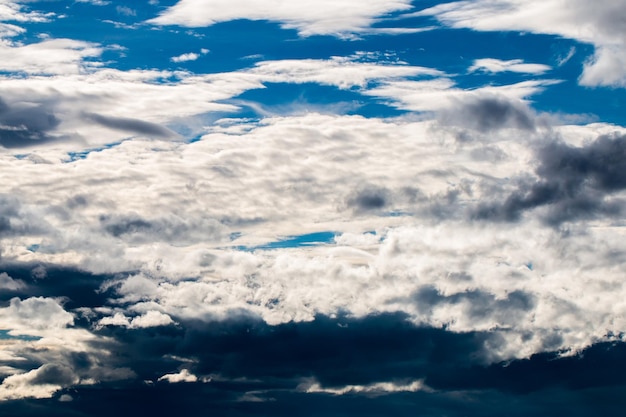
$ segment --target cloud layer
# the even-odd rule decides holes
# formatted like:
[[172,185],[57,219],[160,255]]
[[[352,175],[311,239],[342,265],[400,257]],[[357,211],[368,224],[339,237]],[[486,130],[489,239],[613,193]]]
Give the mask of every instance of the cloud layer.
[[[431,4],[429,9],[408,1],[261,2],[249,0],[148,2],[130,7],[106,1],[53,2],[0,1],[0,245],[0,415],[84,416],[153,414],[249,416],[264,415],[415,415],[566,415],[619,414],[625,379],[624,205],[626,196],[626,129],[603,119],[621,104],[623,87],[623,31],[618,18],[623,2],[599,4],[501,0]],[[501,31],[525,32],[525,36],[509,36]],[[441,30],[428,31],[436,20]]]

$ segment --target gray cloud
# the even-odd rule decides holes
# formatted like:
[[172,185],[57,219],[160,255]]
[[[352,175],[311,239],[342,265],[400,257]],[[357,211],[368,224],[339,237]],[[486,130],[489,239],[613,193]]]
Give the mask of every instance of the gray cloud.
[[59,138],[49,134],[60,124],[60,120],[43,104],[36,105],[20,104],[9,105],[0,97],[0,146],[8,148],[15,148],[32,146],[46,142],[52,141]]
[[178,135],[171,130],[158,124],[132,118],[126,118],[107,116],[95,113],[85,113],[84,117],[89,120],[111,129],[130,132],[151,137],[164,138],[174,137]]
[[622,213],[623,202],[618,199],[607,199],[612,194],[626,188],[626,135],[603,135],[588,145],[580,147],[574,147],[559,141],[552,141],[537,151],[539,165],[536,171],[539,178],[535,180],[521,179],[516,189],[503,202],[483,204],[473,211],[473,216],[480,219],[491,219],[509,221],[517,221],[523,212],[544,206],[549,207],[543,219],[554,226],[569,220],[591,218],[601,215],[612,217]]
[[520,102],[514,102],[505,98],[496,96],[488,96],[465,100],[450,109],[443,111],[440,116],[441,122],[447,125],[456,125],[475,130],[485,133],[504,128],[514,128],[522,130],[533,131],[536,127],[536,118],[530,109]]
[[380,187],[368,186],[355,191],[348,197],[347,202],[348,206],[354,208],[358,211],[382,210],[390,204],[390,194],[388,189]]

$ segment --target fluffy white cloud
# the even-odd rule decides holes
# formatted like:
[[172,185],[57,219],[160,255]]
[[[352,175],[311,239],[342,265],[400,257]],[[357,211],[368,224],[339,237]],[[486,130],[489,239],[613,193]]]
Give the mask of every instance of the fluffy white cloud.
[[[404,311],[414,322],[459,331],[502,331],[502,344],[492,348],[493,360],[527,356],[544,350],[579,349],[623,329],[623,292],[616,286],[624,272],[614,256],[624,250],[620,227],[610,219],[597,218],[594,228],[575,218],[568,223],[568,234],[541,223],[551,207],[538,207],[509,224],[472,217],[480,206],[512,192],[535,178],[536,149],[557,135],[573,146],[584,146],[601,135],[621,129],[605,125],[554,127],[541,125],[535,115],[516,101],[491,100],[492,95],[480,96],[438,121],[387,120],[313,114],[236,123],[230,119],[216,124],[200,141],[187,144],[133,139],[72,163],[38,164],[26,159],[3,158],[5,166],[18,166],[22,175],[18,180],[21,206],[12,209],[25,224],[35,217],[45,222],[34,234],[2,239],[4,258],[26,261],[37,259],[100,271],[143,270],[107,283],[117,309],[99,323],[134,328],[229,317],[235,311],[247,311],[272,324],[313,319],[316,314],[334,315],[341,311],[360,317],[379,312]],[[338,233],[335,244],[316,247],[249,251],[235,250],[239,246],[253,247],[284,236],[327,230]],[[23,249],[40,238],[38,253]]]
[[622,0],[599,2],[590,2],[583,0],[565,2],[558,0],[480,0],[476,1],[458,1],[438,5],[418,13],[420,15],[432,15],[448,26],[460,28],[469,28],[482,31],[494,31],[511,30],[558,35],[594,45],[596,49],[594,56],[587,61],[580,79],[581,85],[596,86],[613,86],[626,87],[626,72],[623,64],[626,60],[626,30],[621,19],[626,2]]
[[[151,310],[142,315],[131,318],[126,317],[123,313],[118,312],[111,316],[102,318],[98,323],[98,327],[107,326],[109,325],[125,327],[133,329],[154,327],[170,325],[174,323],[170,316],[167,315],[158,311]],[[140,291],[138,294],[142,294]]]
[[24,45],[0,44],[0,70],[10,72],[53,75],[58,74],[78,74],[86,71],[93,66],[85,58],[99,57],[102,52],[101,48],[91,43],[67,39],[51,39],[36,43]]
[[26,287],[26,284],[20,280],[16,280],[11,277],[6,273],[0,273],[0,290],[7,290],[12,291],[22,289]]
[[208,26],[221,22],[240,19],[259,20],[266,20],[278,22],[285,28],[298,30],[300,36],[325,35],[347,36],[367,30],[377,19],[389,13],[406,10],[411,7],[411,2],[407,0],[369,0],[365,1],[343,0],[323,0],[315,2],[282,2],[278,0],[272,0],[261,2],[254,0],[237,0],[233,1],[217,0],[182,0],[167,9],[159,16],[148,22],[158,25],[177,25],[193,27]]
[[37,297],[33,297],[23,300],[16,298],[11,299],[9,306],[0,309],[0,325],[1,327],[27,333],[31,330],[37,331],[41,330],[60,329],[72,324],[74,320],[72,314],[65,311],[58,301],[49,298]]
[[79,379],[70,368],[59,364],[46,364],[37,369],[21,374],[12,375],[5,378],[0,386],[0,401],[5,400],[11,400],[23,398],[48,398],[52,397],[54,393],[65,387],[73,385],[77,383]]
[[196,53],[186,53],[171,58],[171,61],[176,63],[183,62],[194,61],[198,59],[200,55]]

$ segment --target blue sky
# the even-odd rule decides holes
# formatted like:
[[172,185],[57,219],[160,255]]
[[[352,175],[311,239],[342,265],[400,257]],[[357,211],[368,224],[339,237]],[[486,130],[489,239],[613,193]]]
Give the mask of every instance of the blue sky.
[[352,0],[155,0],[136,2],[97,0],[0,0],[0,307],[0,414],[32,416],[169,415],[279,416],[283,415],[576,416],[616,414],[623,408],[626,313],[623,288],[626,187],[626,36],[623,24],[624,0],[593,4],[580,0],[474,0],[470,1]]

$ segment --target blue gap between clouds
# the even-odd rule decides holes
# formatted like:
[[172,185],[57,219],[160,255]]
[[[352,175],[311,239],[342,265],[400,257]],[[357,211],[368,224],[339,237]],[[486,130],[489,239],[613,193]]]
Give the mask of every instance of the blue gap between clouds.
[[14,336],[9,334],[10,330],[0,330],[0,340],[13,340],[30,341],[34,341],[39,340],[42,338],[40,337],[22,335]]
[[110,149],[121,144],[124,141],[120,141],[104,145],[100,147],[87,149],[88,150],[73,152],[69,152],[67,153],[70,159],[64,162],[68,163],[75,162],[75,161],[87,158],[90,153],[96,152],[100,152],[107,149]]
[[[281,240],[257,246],[237,246],[233,248],[242,251],[267,250],[304,247],[309,247],[333,243],[336,233],[334,232],[326,231],[324,232],[318,232],[294,236],[290,236]],[[241,235],[237,233],[233,233],[230,238],[236,238]]]

